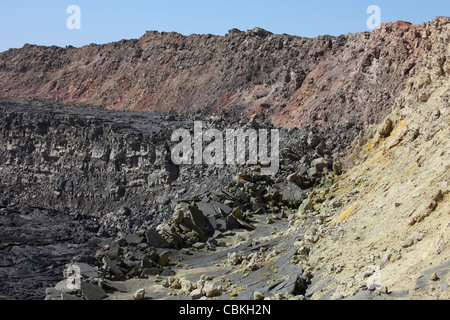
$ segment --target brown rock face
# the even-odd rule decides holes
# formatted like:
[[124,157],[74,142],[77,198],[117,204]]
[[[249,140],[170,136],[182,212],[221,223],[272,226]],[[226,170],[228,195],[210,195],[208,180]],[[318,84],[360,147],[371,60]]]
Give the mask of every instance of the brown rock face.
[[402,22],[384,24],[374,32],[343,35],[338,37],[326,36],[311,39],[285,35],[276,35],[258,28],[244,32],[234,29],[225,36],[201,35],[184,36],[176,33],[148,32],[138,40],[131,40],[103,45],[91,45],[80,48],[41,47],[32,45],[0,54],[0,97],[17,98],[32,98],[84,105],[100,106],[108,109],[141,111],[158,110],[183,112],[201,110],[213,114],[223,109],[240,109],[247,117],[258,116],[283,127],[301,127],[308,123],[324,129],[329,123],[341,123],[350,119],[364,125],[381,122],[389,113],[394,100],[423,65],[423,57],[434,48],[435,43],[449,40],[441,37],[443,28],[450,23],[450,18],[438,17],[434,21],[417,26]]

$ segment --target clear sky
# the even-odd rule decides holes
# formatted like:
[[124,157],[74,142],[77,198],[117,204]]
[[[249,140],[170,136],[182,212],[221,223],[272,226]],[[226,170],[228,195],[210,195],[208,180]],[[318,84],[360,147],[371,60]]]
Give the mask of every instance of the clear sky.
[[[381,22],[404,20],[417,24],[432,20],[437,16],[450,16],[450,0],[299,0],[157,0],[0,0],[0,51],[22,47],[25,43],[62,46],[71,45],[78,47],[92,43],[100,44],[125,39],[135,39],[141,37],[147,30],[166,31],[175,31],[186,35],[194,33],[224,35],[233,27],[244,31],[259,26],[274,33],[284,33],[301,36],[310,37],[327,34],[336,35],[365,31],[369,31],[366,23],[370,15],[366,12],[369,5],[378,5],[381,10]],[[71,15],[67,13],[67,8],[71,5],[77,5],[80,9],[81,29],[68,29],[66,22]]]

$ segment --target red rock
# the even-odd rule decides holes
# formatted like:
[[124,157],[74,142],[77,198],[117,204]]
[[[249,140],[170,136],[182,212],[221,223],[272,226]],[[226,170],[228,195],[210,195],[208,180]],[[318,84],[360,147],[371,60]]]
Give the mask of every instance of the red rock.
[[424,56],[440,39],[441,26],[450,21],[444,17],[437,17],[435,21],[418,26],[402,21],[384,24],[372,33],[367,32],[344,35],[338,37],[322,36],[312,39],[283,35],[276,35],[261,29],[244,32],[234,29],[225,36],[201,35],[184,36],[176,33],[148,32],[138,40],[124,40],[103,45],[90,45],[79,48],[42,47],[30,45],[0,53],[0,97],[31,98],[56,101],[78,105],[92,105],[110,109],[144,111],[157,110],[184,112],[205,109],[212,113],[236,109],[236,116],[263,117],[280,126],[289,127],[302,127],[308,123],[322,129],[330,123],[343,123],[351,117],[359,125],[366,126],[381,122],[390,113],[394,100],[425,63]]

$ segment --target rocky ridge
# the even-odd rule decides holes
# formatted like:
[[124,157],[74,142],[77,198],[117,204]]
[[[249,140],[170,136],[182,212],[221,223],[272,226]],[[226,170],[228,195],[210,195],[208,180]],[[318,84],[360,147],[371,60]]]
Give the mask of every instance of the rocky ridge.
[[438,17],[431,22],[418,25],[402,22],[384,24],[372,33],[368,32],[337,36],[323,36],[312,39],[286,35],[276,35],[259,28],[244,32],[233,28],[226,36],[200,35],[185,36],[175,33],[148,32],[138,40],[125,40],[104,45],[91,45],[80,48],[43,47],[27,45],[20,49],[12,49],[0,54],[0,96],[10,98],[28,98],[102,107],[109,109],[144,111],[158,110],[183,112],[201,110],[211,114],[223,109],[241,112],[248,117],[256,117],[283,127],[303,127],[306,123],[323,129],[332,123],[340,124],[349,119],[365,127],[379,122],[388,115],[397,96],[425,64],[424,56],[435,48],[445,35],[442,31],[448,23],[448,18]]

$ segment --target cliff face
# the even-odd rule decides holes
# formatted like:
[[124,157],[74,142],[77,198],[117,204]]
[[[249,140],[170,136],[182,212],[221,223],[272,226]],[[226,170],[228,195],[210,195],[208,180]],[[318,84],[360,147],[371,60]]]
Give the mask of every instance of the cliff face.
[[338,37],[326,36],[310,39],[286,35],[275,35],[258,28],[244,32],[234,29],[225,36],[201,35],[184,36],[174,33],[149,32],[139,39],[101,45],[91,45],[80,48],[41,47],[32,45],[0,54],[0,96],[12,98],[33,98],[115,109],[140,111],[159,110],[185,112],[199,109],[214,115],[218,110],[238,110],[249,117],[258,116],[284,127],[302,126],[308,123],[323,128],[332,122],[341,123],[350,120],[366,125],[377,123],[387,116],[396,97],[422,66],[425,54],[434,50],[437,43],[449,40],[442,38],[442,29],[448,25],[450,19],[441,17],[419,26],[403,22],[384,24],[374,32],[343,35]]
[[[172,134],[177,128],[194,132],[194,121],[181,116],[170,116],[157,112],[121,112],[92,108],[79,108],[63,104],[35,101],[0,99],[0,207],[28,206],[53,209],[68,212],[76,212],[99,218],[103,230],[113,234],[120,230],[129,231],[151,226],[156,226],[163,220],[171,216],[178,200],[200,195],[230,182],[239,170],[248,170],[248,165],[176,165],[172,160],[172,152],[176,143],[172,141]],[[356,133],[354,129],[348,130],[344,127],[338,127],[331,131],[319,132],[313,128],[280,130],[280,159],[277,177],[286,178],[299,164],[311,169],[313,160],[326,157],[331,169],[333,160],[332,154],[348,145]],[[246,130],[260,125],[255,121],[242,121],[238,124],[225,120],[218,120],[210,122],[203,121],[203,131],[210,129],[224,130],[238,127]],[[305,171],[299,184],[304,190],[311,187],[321,178],[316,174],[308,176]]]
[[[1,127],[2,142],[0,146],[1,170],[0,185],[2,192],[1,200],[8,206],[27,205],[38,207],[52,208],[63,211],[74,211],[102,218],[107,231],[118,227],[118,230],[132,229],[145,223],[156,223],[168,214],[170,199],[178,194],[171,189],[171,184],[178,179],[183,180],[185,171],[172,163],[168,144],[172,131],[179,127],[189,127],[187,121],[168,121],[164,115],[152,113],[139,114],[135,113],[117,113],[99,109],[77,108],[58,104],[22,101],[0,101]],[[189,176],[198,185],[195,177]],[[173,189],[182,189],[175,185]],[[129,219],[130,214],[136,219]],[[202,190],[191,190],[195,193]]]

